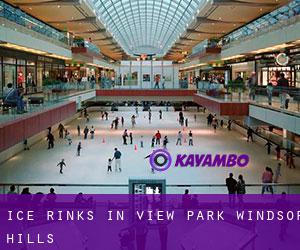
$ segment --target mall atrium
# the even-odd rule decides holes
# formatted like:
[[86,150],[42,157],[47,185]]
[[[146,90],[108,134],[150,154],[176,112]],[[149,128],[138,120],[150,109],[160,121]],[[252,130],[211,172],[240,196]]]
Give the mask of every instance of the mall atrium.
[[[300,0],[69,0],[0,0],[0,94],[1,102],[0,125],[0,183],[1,193],[6,193],[14,187],[16,192],[48,193],[51,187],[59,194],[83,193],[94,194],[160,193],[181,194],[188,190],[193,194],[227,194],[225,179],[232,173],[234,179],[244,178],[246,193],[259,194],[263,191],[294,194],[300,191]],[[273,173],[273,179],[266,181],[262,176],[266,168]],[[228,157],[233,157],[237,162],[229,163]],[[271,187],[264,190],[266,183]]]

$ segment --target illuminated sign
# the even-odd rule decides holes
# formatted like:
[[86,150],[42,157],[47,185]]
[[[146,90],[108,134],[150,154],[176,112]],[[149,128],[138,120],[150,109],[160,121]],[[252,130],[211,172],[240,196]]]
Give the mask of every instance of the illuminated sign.
[[281,53],[277,55],[276,58],[276,63],[281,66],[286,66],[289,62],[289,58],[285,53]]

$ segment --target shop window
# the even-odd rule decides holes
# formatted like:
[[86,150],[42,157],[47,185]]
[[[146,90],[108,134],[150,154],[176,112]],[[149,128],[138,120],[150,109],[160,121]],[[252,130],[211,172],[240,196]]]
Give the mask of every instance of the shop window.
[[16,86],[16,66],[14,65],[4,64],[4,83],[5,87],[8,83],[12,83],[15,88]]
[[17,64],[20,65],[26,65],[26,61],[22,59],[17,59]]
[[6,64],[16,64],[16,59],[14,58],[3,57],[3,63]]
[[43,67],[38,67],[37,70],[37,79],[36,83],[37,87],[41,87],[42,86],[43,78]]
[[296,67],[296,77],[295,75],[296,81],[296,87],[299,88],[300,88],[300,67],[298,64]]
[[33,61],[28,60],[27,63],[27,65],[31,66],[35,66],[36,63]]
[[35,87],[36,83],[34,82],[36,82],[35,75],[35,67],[27,66],[27,71],[26,82],[26,86],[30,89],[34,87]]
[[262,85],[266,86],[269,82],[272,83],[273,86],[277,86],[278,82],[279,77],[280,79],[280,75],[282,72],[285,76],[285,77],[289,82],[289,86],[293,86],[295,77],[291,67],[264,67],[266,68],[262,68]]
[[25,88],[25,66],[17,66],[17,84],[18,88]]

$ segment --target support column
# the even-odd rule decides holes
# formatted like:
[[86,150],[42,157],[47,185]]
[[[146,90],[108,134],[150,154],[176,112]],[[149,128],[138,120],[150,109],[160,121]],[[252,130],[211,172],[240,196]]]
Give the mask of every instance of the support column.
[[289,131],[285,129],[283,129],[283,147],[284,147],[290,150],[294,150],[294,145],[295,135],[294,133]]

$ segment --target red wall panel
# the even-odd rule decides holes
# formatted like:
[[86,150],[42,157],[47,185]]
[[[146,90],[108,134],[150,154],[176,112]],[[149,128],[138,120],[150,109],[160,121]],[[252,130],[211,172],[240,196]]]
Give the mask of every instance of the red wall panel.
[[4,136],[5,148],[11,147],[12,146],[24,140],[24,133],[23,120],[19,119],[21,120],[17,120],[15,123],[11,123],[4,127]]
[[61,121],[61,116],[60,111],[61,113],[61,108],[57,108],[50,111],[51,120],[51,124],[55,124]]
[[41,113],[39,116],[39,125],[40,127],[38,128],[42,130],[47,128],[47,126],[48,128],[50,123],[51,125],[51,119],[50,112],[44,112],[46,113]]
[[64,104],[58,107],[46,110],[46,111],[34,113],[25,117],[1,124],[0,127],[0,152],[16,144],[22,142],[26,138],[28,138],[38,133],[55,124],[72,116],[76,113],[76,102]]
[[224,115],[239,116],[248,116],[249,114],[249,104],[247,103],[221,103],[220,108],[220,115]]
[[25,121],[23,122],[24,126],[24,134],[25,138],[28,138],[38,133],[39,133],[40,129],[40,116],[33,116],[23,120]]
[[210,111],[219,115],[226,116],[248,116],[249,112],[249,105],[248,103],[224,102],[221,101],[216,99],[215,100],[210,97],[195,95],[193,99],[195,103],[196,103],[205,107]]
[[0,151],[2,151],[3,150],[5,146],[4,135],[4,131],[3,127],[0,127]]

